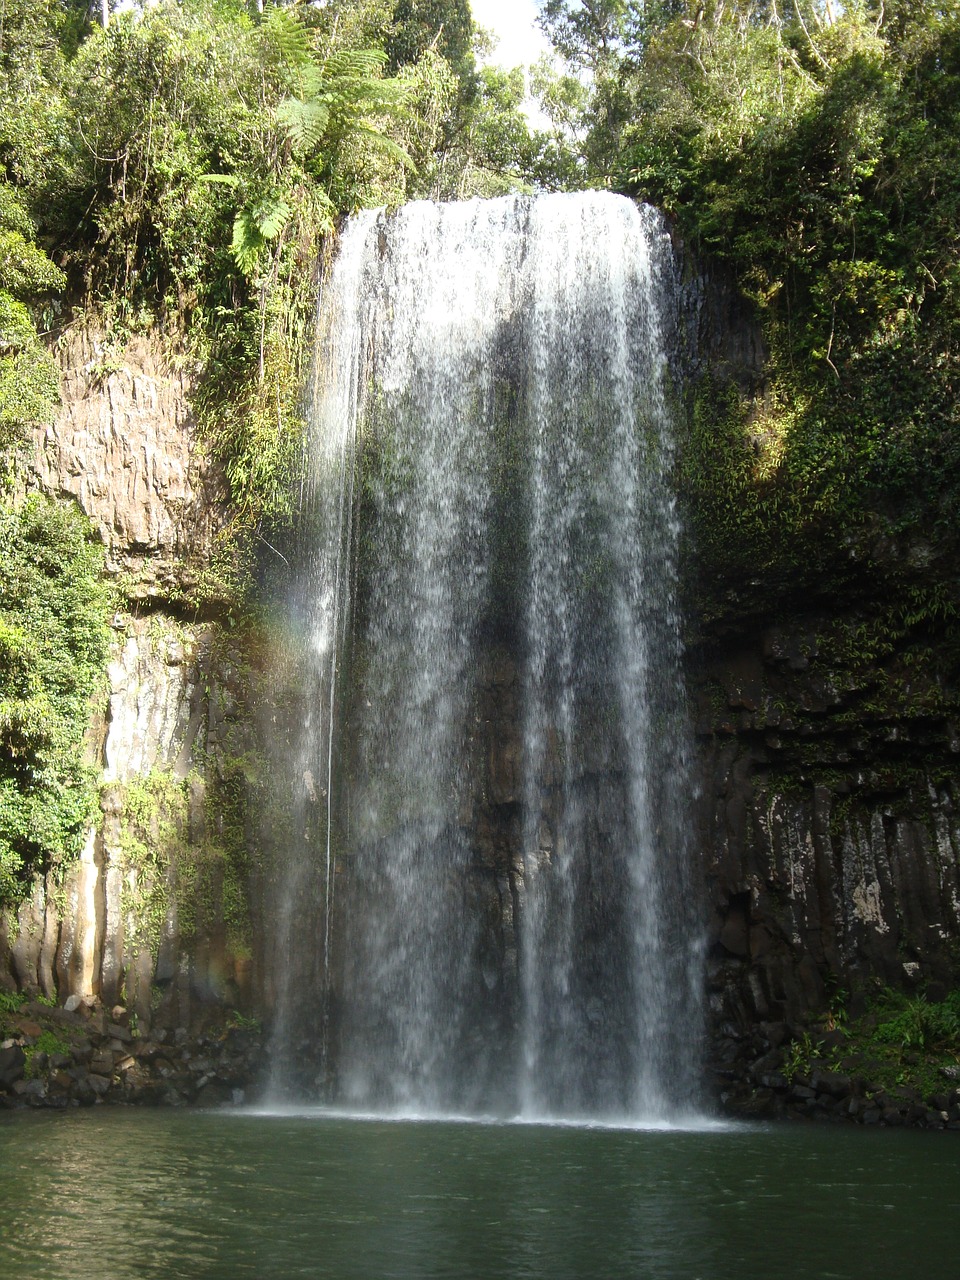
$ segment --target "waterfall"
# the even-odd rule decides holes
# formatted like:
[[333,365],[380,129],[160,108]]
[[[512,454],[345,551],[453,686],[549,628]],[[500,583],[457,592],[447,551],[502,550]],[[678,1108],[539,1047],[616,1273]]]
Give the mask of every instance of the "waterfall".
[[[311,416],[312,500],[295,610],[306,638],[302,683],[313,692],[290,758],[293,824],[314,834],[290,844],[271,911],[279,977],[274,987],[276,1061],[310,1053],[307,1003],[323,1007],[318,1085],[338,1104],[376,1111],[663,1119],[690,1105],[696,1071],[699,965],[683,812],[688,793],[676,594],[677,521],[669,483],[672,453],[665,347],[675,281],[669,242],[659,215],[618,196],[584,194],[406,206],[360,216],[347,225],[321,306],[321,370]],[[496,740],[481,673],[497,645],[512,663],[510,744]],[[492,862],[478,834],[492,811],[489,757],[507,754],[518,781],[497,809],[499,851]]]

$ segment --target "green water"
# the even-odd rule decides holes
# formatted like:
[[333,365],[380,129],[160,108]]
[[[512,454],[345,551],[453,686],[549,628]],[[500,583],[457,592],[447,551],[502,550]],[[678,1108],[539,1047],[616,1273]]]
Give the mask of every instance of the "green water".
[[960,1272],[960,1149],[954,1135],[811,1127],[729,1128],[703,1132],[640,1132],[536,1126],[362,1120],[96,1108],[85,1112],[15,1115],[0,1121],[0,1276],[26,1280],[171,1280],[176,1277],[359,1278],[604,1278],[738,1280],[755,1277],[954,1280]]

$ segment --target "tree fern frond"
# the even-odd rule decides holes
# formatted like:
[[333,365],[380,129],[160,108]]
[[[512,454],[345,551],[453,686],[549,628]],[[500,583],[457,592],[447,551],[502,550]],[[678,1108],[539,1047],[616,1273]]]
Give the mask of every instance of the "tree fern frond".
[[333,201],[322,188],[314,188],[311,192],[312,219],[316,228],[325,233],[333,232],[338,211]]
[[252,213],[257,228],[264,241],[275,239],[285,227],[291,216],[291,207],[285,198],[275,195],[271,195],[260,202],[255,208]]
[[262,250],[266,242],[251,212],[245,209],[237,213],[234,221],[231,248],[231,254],[243,274],[248,277],[252,276],[256,268]]
[[319,145],[329,120],[330,112],[329,106],[323,101],[288,98],[282,101],[277,110],[277,120],[285,132],[296,153],[302,154],[310,151]]
[[273,5],[265,13],[261,29],[280,63],[292,66],[309,62],[313,53],[310,33],[297,13],[290,8]]
[[371,142],[386,155],[412,170],[416,168],[414,162],[406,150],[391,138],[370,125],[360,123],[353,125],[353,133]]
[[343,49],[333,53],[323,62],[323,73],[328,80],[353,80],[377,78],[386,62],[386,54],[380,49]]

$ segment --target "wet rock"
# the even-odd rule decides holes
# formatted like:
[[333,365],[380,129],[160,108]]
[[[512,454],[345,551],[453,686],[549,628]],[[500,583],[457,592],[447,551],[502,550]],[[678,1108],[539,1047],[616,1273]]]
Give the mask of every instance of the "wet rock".
[[114,1058],[113,1053],[108,1050],[99,1050],[91,1055],[89,1062],[89,1073],[108,1077],[112,1076],[114,1068]]
[[84,1075],[75,1082],[71,1091],[72,1097],[82,1106],[89,1106],[94,1104],[98,1098],[97,1092],[92,1085],[88,1076]]
[[93,1046],[89,1039],[84,1039],[74,1043],[71,1047],[71,1055],[74,1061],[81,1063],[88,1063],[93,1055]]
[[111,1078],[92,1071],[86,1078],[87,1083],[97,1097],[101,1098],[107,1094],[111,1086]]
[[14,1093],[29,1103],[34,1103],[44,1098],[47,1090],[45,1082],[39,1079],[19,1079],[12,1086]]
[[203,1106],[219,1106],[232,1104],[234,1091],[228,1084],[213,1079],[204,1084],[198,1089],[197,1102]]
[[812,1073],[811,1080],[811,1086],[816,1092],[826,1094],[836,1099],[840,1099],[850,1096],[852,1085],[850,1077],[833,1072],[817,1070]]
[[10,1089],[24,1074],[26,1062],[25,1055],[20,1045],[14,1044],[0,1050],[0,1089]]

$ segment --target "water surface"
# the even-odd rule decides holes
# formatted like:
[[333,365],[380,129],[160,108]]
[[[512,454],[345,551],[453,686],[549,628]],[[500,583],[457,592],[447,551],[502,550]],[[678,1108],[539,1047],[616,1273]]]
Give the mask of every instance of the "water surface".
[[660,1280],[743,1280],[748,1277],[859,1280],[921,1275],[927,1280],[955,1280],[960,1154],[954,1135],[795,1126],[657,1132],[532,1125],[360,1120],[316,1115],[97,1110],[19,1115],[0,1121],[0,1275],[26,1280],[173,1280],[177,1277],[362,1280],[430,1278],[573,1280],[596,1277]]

